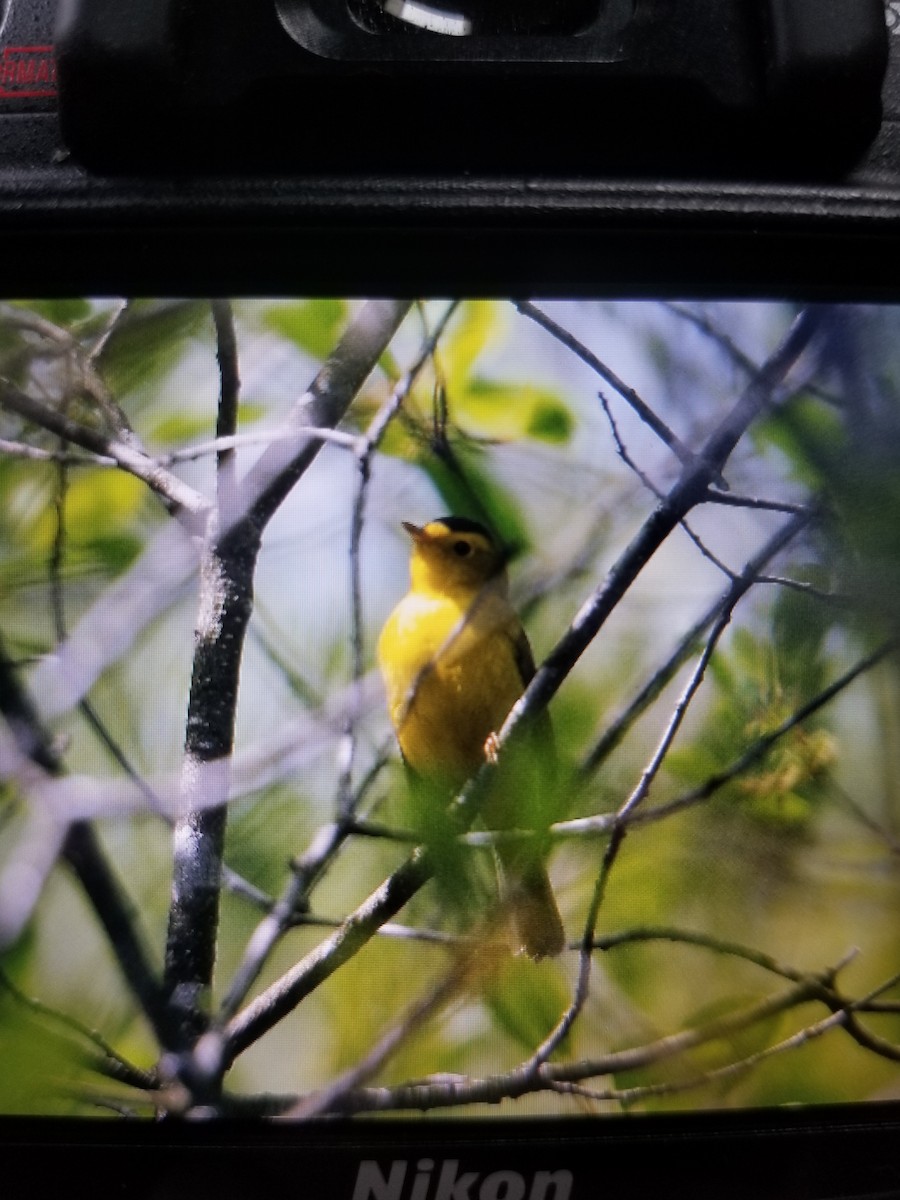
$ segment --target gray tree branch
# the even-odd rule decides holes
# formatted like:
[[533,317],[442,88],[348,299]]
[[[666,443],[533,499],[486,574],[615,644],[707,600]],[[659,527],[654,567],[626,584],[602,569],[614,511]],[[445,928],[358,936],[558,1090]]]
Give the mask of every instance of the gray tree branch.
[[[216,511],[209,520],[201,561],[200,593],[181,785],[181,813],[174,832],[174,872],[166,951],[165,989],[168,1001],[177,1016],[181,1047],[189,1048],[206,1028],[208,999],[215,959],[223,848],[242,647],[252,607],[253,578],[263,531],[271,516],[314,460],[323,442],[306,438],[300,448],[280,441],[265,450],[242,484],[235,489],[235,505],[224,522]],[[290,417],[297,423],[330,426],[338,422],[376,364],[410,306],[406,302],[378,301],[364,305]],[[192,1086],[204,1085],[208,1098],[216,1100],[221,1078],[214,1072],[188,1079]]]

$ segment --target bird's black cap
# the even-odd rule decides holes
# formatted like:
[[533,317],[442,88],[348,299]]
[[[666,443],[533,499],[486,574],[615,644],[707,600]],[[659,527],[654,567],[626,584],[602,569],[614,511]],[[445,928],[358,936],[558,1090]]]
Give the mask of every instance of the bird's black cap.
[[469,518],[454,516],[443,516],[435,519],[435,523],[444,524],[452,533],[477,533],[490,539],[494,540],[489,530],[482,524]]

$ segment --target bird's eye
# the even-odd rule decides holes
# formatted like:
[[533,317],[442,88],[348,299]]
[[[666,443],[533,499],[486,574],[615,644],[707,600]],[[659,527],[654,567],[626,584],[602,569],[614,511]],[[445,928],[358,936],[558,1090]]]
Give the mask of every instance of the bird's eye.
[[468,542],[460,540],[454,543],[452,548],[455,554],[460,557],[466,557],[471,553],[472,547]]

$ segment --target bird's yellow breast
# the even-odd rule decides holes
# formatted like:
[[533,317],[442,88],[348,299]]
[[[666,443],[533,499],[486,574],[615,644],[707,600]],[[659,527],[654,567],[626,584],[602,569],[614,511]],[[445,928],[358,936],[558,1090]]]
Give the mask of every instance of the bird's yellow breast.
[[524,688],[515,653],[515,640],[520,628],[514,611],[500,591],[487,587],[471,596],[450,596],[430,591],[413,590],[401,601],[386,623],[378,644],[378,656],[386,684],[389,708],[404,758],[417,773],[437,783],[456,789],[484,763],[486,739],[499,729]]

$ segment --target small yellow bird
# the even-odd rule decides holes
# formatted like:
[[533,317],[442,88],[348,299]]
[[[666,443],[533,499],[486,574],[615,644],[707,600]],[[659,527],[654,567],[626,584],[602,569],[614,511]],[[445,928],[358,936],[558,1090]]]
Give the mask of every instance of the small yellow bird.
[[[412,541],[411,588],[389,617],[378,642],[378,657],[386,687],[389,710],[405,763],[414,776],[449,800],[494,752],[495,736],[536,670],[526,634],[509,600],[504,554],[485,527],[474,521],[450,515],[421,526],[402,522]],[[560,953],[565,944],[564,930],[536,838],[498,844],[498,856],[521,950],[536,959]],[[490,787],[481,814],[490,829],[527,828],[529,807],[502,776],[499,787]],[[553,750],[546,715],[534,730],[540,762],[533,755],[525,762],[530,778],[517,777],[531,791],[547,777]]]

